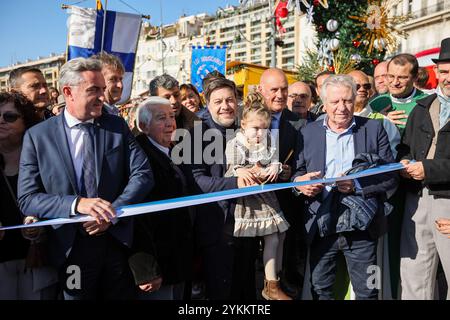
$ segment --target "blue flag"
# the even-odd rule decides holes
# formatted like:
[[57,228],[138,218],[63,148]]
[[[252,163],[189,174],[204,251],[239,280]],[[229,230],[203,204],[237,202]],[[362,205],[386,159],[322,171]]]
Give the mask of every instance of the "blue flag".
[[120,58],[125,68],[125,72],[123,81],[124,87],[121,100],[119,104],[127,100],[131,93],[132,79],[135,60],[135,56],[142,19],[140,15],[110,11],[106,11],[105,27],[103,38],[103,21],[105,12],[100,6],[95,9],[72,6],[70,19],[68,24],[69,28],[68,47],[68,60],[79,57],[88,57],[100,52],[103,44],[103,51],[116,55]]
[[191,82],[197,89],[200,93],[203,91],[202,86],[202,81],[205,76],[209,73],[215,70],[225,75],[226,69],[226,47],[203,47],[193,47],[192,51],[191,66]]

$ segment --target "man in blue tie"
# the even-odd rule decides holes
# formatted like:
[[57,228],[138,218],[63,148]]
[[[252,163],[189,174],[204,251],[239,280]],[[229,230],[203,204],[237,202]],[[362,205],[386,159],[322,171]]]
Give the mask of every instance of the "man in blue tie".
[[105,82],[100,61],[93,59],[76,58],[68,62],[61,68],[59,83],[66,101],[64,112],[32,128],[25,134],[21,156],[18,190],[19,205],[24,215],[36,216],[41,219],[66,218],[82,215],[88,215],[96,219],[82,224],[68,224],[51,228],[49,234],[49,251],[51,263],[59,269],[65,299],[73,300],[90,299],[125,299],[134,297],[134,286],[127,259],[133,235],[133,225],[130,219],[117,219],[115,208],[141,202],[153,186],[153,178],[147,158],[136,142],[123,119],[102,112],[104,100]]

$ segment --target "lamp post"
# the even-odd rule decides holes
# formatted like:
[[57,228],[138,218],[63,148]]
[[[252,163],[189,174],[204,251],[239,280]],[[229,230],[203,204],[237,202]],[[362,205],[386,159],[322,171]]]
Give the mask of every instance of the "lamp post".
[[269,19],[271,27],[271,37],[270,41],[271,53],[271,61],[270,65],[271,69],[276,67],[276,41],[275,43],[276,37],[276,18],[274,14],[273,7],[273,0],[269,0]]

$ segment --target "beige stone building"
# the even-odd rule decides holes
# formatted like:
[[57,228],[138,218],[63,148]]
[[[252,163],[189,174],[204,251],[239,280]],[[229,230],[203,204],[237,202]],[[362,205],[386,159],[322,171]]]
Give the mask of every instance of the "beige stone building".
[[[253,1],[252,5],[236,7],[230,6],[224,9],[219,9],[214,17],[205,23],[204,28],[205,39],[207,44],[212,45],[228,46],[227,57],[228,61],[236,60],[256,64],[260,64],[269,66],[271,61],[271,51],[270,42],[272,34],[269,5],[269,1],[265,0]],[[291,11],[287,19],[282,23],[286,31],[280,38],[277,34],[277,39],[281,41],[277,49],[276,67],[288,69],[294,69],[296,65],[300,63],[300,52],[303,44],[300,36],[301,16]]]
[[52,86],[58,88],[58,84],[59,70],[61,66],[65,63],[66,59],[65,54],[52,54],[48,57],[40,57],[36,60],[28,60],[23,63],[17,63],[11,66],[0,68],[0,92],[6,91],[9,89],[9,85],[8,80],[10,71],[17,68],[22,67],[34,67],[40,69],[44,75],[48,86]]
[[411,13],[414,17],[406,23],[400,26],[400,29],[404,30],[410,35],[405,39],[401,39],[397,52],[402,52],[414,54],[424,50],[439,47],[442,39],[450,37],[450,0],[404,0],[391,9],[391,13],[402,14]]
[[132,96],[136,96],[148,90],[150,81],[158,75],[166,73],[174,77],[181,83],[185,83],[190,81],[190,72],[191,46],[200,46],[205,44],[204,36],[202,34],[201,29],[207,16],[206,14],[200,14],[195,16],[181,17],[176,23],[165,25],[161,27],[144,24],[140,36],[136,55],[135,72],[133,82],[133,87]]

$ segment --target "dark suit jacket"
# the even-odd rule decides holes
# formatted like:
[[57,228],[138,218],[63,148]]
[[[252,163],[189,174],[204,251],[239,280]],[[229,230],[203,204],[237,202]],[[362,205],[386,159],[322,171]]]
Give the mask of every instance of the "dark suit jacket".
[[[292,174],[295,170],[295,151],[297,146],[298,132],[307,123],[307,119],[302,119],[296,114],[285,108],[282,112],[279,123],[279,136],[278,143],[279,161],[284,164],[284,163],[291,166]],[[298,207],[301,206],[301,202],[294,195],[290,189],[283,189],[275,192],[281,208],[286,217],[291,224],[295,224],[301,217],[298,213]],[[280,180],[277,182],[286,182]]]
[[[66,135],[64,113],[47,120],[31,128],[25,133],[21,155],[18,188],[18,197],[20,208],[24,215],[34,215],[41,219],[69,218],[73,201],[77,198],[78,190],[75,172]],[[136,142],[124,120],[120,117],[103,114],[95,122],[95,139],[98,192],[99,197],[108,201],[115,207],[138,203],[144,199],[153,186],[153,176],[146,156]],[[62,265],[65,259],[65,254],[72,246],[78,226],[74,224],[67,224],[54,228],[50,235],[50,254],[54,264],[58,266]],[[114,225],[107,229],[112,235],[127,246],[131,246],[133,225],[131,219],[121,219]]]
[[[315,121],[305,126],[300,132],[298,142],[298,153],[295,173],[292,179],[310,172],[321,171],[322,175],[325,171],[326,153],[326,132],[322,121]],[[356,124],[353,131],[355,155],[362,153],[374,153],[380,156],[387,163],[394,161],[386,132],[380,121],[354,116]],[[386,173],[358,179],[362,189],[362,195],[366,198],[380,195],[385,195],[386,192],[395,188],[397,181],[397,173]],[[305,221],[308,234],[308,240],[311,242],[317,230],[317,211],[321,204],[322,200],[322,194],[320,193],[314,198],[306,198],[307,208]],[[382,226],[374,226],[372,227],[375,229]],[[386,222],[376,220],[381,224]],[[374,233],[379,232],[374,229]]]
[[[208,193],[238,188],[237,183],[237,177],[224,177],[226,170],[225,156],[226,138],[225,133],[227,129],[220,126],[214,122],[208,110],[202,113],[202,124],[192,130],[190,136],[191,140],[190,142],[192,153],[191,165],[185,166],[185,172],[192,190],[194,194]],[[221,201],[197,206],[195,225],[195,232],[199,246],[216,245],[223,236],[224,226],[227,219],[234,222],[234,201]],[[202,154],[207,146],[212,143],[208,141],[195,141],[196,136],[194,130],[200,130],[202,135],[209,129],[218,129],[222,134],[220,138],[223,142],[223,149],[218,151],[219,160],[211,164],[206,163],[202,159],[201,163],[196,163],[195,158],[196,149],[195,145],[201,145],[201,150]],[[233,126],[228,129],[236,130],[236,126]],[[232,236],[233,230],[229,230]],[[232,223],[227,224],[232,227]]]
[[[177,283],[188,280],[191,278],[193,241],[192,236],[192,226],[189,208],[179,208],[171,210],[137,216],[135,220],[135,233],[133,251],[146,253],[154,257],[160,268],[164,285]],[[148,157],[155,178],[155,188],[151,191],[146,200],[153,201],[187,196],[187,189],[183,187],[182,180],[173,168],[170,159],[151,143],[146,135],[140,134],[136,139]],[[145,270],[145,266],[130,265],[135,275],[141,270]],[[148,281],[153,278],[150,274],[137,276]]]
[[[438,197],[450,198],[450,123],[448,122],[436,133],[434,129],[429,110],[437,95],[433,94],[423,99],[419,100],[409,116],[401,142],[397,148],[399,160],[406,159],[419,161],[423,162],[425,173],[425,177],[424,181],[419,181],[407,179],[405,184],[410,191],[417,193],[421,192],[423,187],[428,186],[430,195]],[[437,135],[436,151],[433,159],[426,159],[433,139]]]

